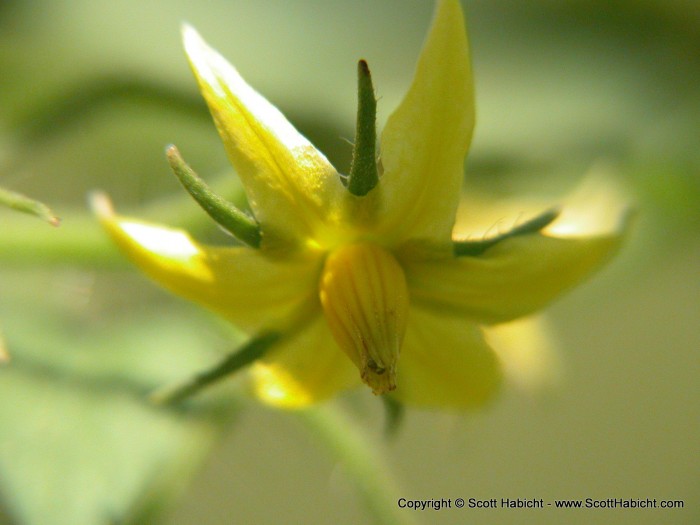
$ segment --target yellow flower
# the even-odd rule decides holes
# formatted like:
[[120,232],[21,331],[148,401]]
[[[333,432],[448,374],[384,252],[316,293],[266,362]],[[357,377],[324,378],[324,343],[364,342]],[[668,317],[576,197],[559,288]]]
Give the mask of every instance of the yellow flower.
[[[560,238],[552,234],[558,224],[557,213],[547,212],[520,224],[506,233],[474,241],[473,231],[453,231],[463,178],[463,162],[470,143],[474,122],[473,86],[466,32],[458,0],[441,0],[413,80],[402,103],[389,118],[380,139],[382,172],[377,182],[369,173],[358,191],[272,105],[245,83],[236,70],[187,26],[184,30],[184,44],[195,74],[231,160],[244,185],[255,219],[246,217],[231,207],[233,230],[248,246],[223,247],[201,246],[185,232],[114,215],[106,202],[97,206],[103,224],[119,246],[149,276],[173,292],[208,307],[265,342],[251,369],[252,386],[260,398],[277,406],[296,407],[322,400],[363,381],[377,394],[390,393],[396,400],[414,405],[464,408],[480,405],[494,395],[501,381],[502,365],[487,341],[505,340],[494,326],[533,314],[604,263],[619,246],[621,235],[616,231],[581,237]],[[176,171],[188,170],[173,147],[168,152]],[[360,62],[361,98],[370,76],[365,63]],[[374,151],[373,123],[368,145]]]

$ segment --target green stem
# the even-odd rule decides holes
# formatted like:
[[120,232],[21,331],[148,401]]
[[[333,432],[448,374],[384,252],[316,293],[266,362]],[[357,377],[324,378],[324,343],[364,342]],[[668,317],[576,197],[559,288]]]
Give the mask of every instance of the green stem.
[[53,264],[66,264],[93,267],[112,267],[124,265],[125,261],[111,243],[94,217],[86,213],[73,213],[63,215],[61,228],[47,228],[37,227],[36,223],[18,215],[4,215],[0,221],[0,262],[4,266],[12,265],[23,266],[47,266]]
[[406,525],[415,523],[410,513],[398,507],[399,496],[395,484],[387,473],[387,468],[379,453],[380,444],[368,440],[354,424],[336,408],[332,409],[326,408],[317,408],[296,412],[300,420],[331,454],[336,459],[343,465],[347,474],[354,482],[358,492],[377,525]]

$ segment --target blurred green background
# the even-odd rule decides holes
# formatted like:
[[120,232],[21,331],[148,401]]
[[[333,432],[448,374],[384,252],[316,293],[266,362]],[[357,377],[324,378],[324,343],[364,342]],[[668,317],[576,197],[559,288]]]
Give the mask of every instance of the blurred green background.
[[[368,516],[345,472],[295,415],[232,401],[229,385],[181,409],[156,410],[143,400],[151,388],[185,376],[230,348],[236,333],[192,305],[168,296],[115,257],[86,212],[85,195],[96,188],[109,192],[119,209],[192,228],[200,238],[220,238],[169,173],[162,148],[174,142],[201,176],[224,185],[231,172],[178,41],[180,22],[187,21],[237,66],[244,77],[288,116],[343,172],[348,170],[355,113],[355,63],[361,56],[370,63],[379,97],[379,127],[405,92],[433,11],[433,2],[416,0],[170,1],[139,2],[3,0],[0,9],[0,185],[43,199],[65,220],[57,231],[34,219],[0,209],[0,328],[14,361],[0,370],[0,524],[153,523],[164,507],[166,524],[366,523]],[[700,522],[700,278],[700,2],[692,0],[465,0],[476,80],[478,124],[466,172],[469,186],[499,196],[560,194],[592,167],[603,163],[625,183],[637,204],[637,221],[625,249],[607,269],[548,309],[561,349],[563,375],[559,385],[535,394],[508,388],[496,405],[476,414],[459,415],[409,410],[397,437],[385,442],[381,406],[364,389],[336,402],[368,433],[396,481],[398,494],[408,498],[648,498],[685,500],[683,510],[448,510],[415,514],[421,523],[692,524]],[[79,256],[41,251],[42,239],[64,237],[68,250],[76,233],[95,240],[94,252]]]

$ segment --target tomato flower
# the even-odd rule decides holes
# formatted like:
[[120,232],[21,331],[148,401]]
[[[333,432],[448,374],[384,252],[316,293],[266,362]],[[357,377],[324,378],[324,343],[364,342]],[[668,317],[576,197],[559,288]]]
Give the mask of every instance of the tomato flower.
[[[308,405],[363,382],[374,391],[411,405],[462,408],[477,406],[491,398],[501,384],[503,354],[497,354],[489,344],[498,344],[497,327],[537,312],[607,261],[621,243],[623,225],[619,219],[610,231],[563,237],[556,233],[561,216],[558,211],[545,211],[497,235],[474,237],[474,231],[454,227],[462,190],[463,164],[474,128],[474,96],[468,41],[458,0],[441,0],[408,93],[387,122],[380,139],[381,162],[378,169],[375,152],[374,98],[368,66],[360,61],[358,127],[353,165],[349,176],[340,175],[327,159],[190,27],[184,29],[184,46],[230,159],[244,185],[253,216],[247,215],[211,193],[171,146],[167,153],[174,171],[206,211],[245,245],[223,247],[201,245],[183,231],[115,215],[104,198],[95,204],[103,224],[118,246],[150,277],[173,292],[210,308],[251,335],[241,362],[249,363],[254,392],[266,402],[287,408]],[[215,370],[198,378],[205,384],[238,367],[235,356]]]

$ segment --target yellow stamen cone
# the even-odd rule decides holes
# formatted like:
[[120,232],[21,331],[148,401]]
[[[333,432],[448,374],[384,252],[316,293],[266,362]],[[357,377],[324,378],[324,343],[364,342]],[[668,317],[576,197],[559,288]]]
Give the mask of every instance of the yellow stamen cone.
[[394,257],[383,248],[369,244],[355,244],[341,248],[328,255],[320,282],[320,296],[325,316],[336,342],[358,367],[363,381],[370,386],[375,394],[382,394],[396,389],[396,368],[406,328],[409,299],[404,272]]

